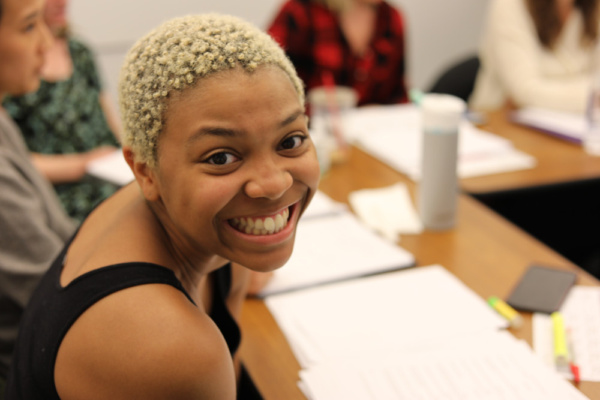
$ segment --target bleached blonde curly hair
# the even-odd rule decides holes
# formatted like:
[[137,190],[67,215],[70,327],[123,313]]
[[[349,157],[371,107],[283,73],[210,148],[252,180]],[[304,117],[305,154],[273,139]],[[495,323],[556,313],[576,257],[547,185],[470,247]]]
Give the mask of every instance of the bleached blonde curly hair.
[[239,67],[250,74],[262,65],[273,65],[285,72],[290,79],[298,95],[300,103],[304,106],[304,87],[293,66],[281,48],[270,36],[251,24],[232,16],[213,14],[179,17],[164,23],[134,44],[127,56],[121,71],[119,86],[119,100],[124,129],[123,144],[131,147],[137,161],[145,162],[151,167],[156,166],[158,138],[165,123],[169,96],[174,91],[183,91],[202,79],[217,73]]

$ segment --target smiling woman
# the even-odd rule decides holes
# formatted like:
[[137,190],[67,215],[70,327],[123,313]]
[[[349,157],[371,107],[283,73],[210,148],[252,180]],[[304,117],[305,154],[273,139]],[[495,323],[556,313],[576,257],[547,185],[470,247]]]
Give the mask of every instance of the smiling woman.
[[250,271],[270,271],[283,265],[291,255],[297,224],[318,186],[319,169],[305,118],[302,85],[285,54],[268,35],[238,19],[214,14],[175,19],[164,24],[135,44],[123,66],[120,91],[124,129],[124,155],[137,180],[103,203],[88,218],[47,274],[27,309],[7,389],[10,399],[144,398],[153,399],[256,398],[260,396],[247,381],[235,354],[241,337],[236,322],[246,290]]

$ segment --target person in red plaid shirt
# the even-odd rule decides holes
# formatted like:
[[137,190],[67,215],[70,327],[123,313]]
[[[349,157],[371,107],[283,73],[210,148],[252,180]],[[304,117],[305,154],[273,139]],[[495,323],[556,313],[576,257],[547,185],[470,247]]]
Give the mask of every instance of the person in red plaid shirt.
[[408,98],[405,77],[405,55],[404,24],[401,12],[383,0],[288,0],[282,6],[268,30],[269,34],[284,48],[306,86],[306,90],[326,84],[332,78],[336,85],[353,87],[359,93],[358,105],[373,104],[389,104],[407,102]]

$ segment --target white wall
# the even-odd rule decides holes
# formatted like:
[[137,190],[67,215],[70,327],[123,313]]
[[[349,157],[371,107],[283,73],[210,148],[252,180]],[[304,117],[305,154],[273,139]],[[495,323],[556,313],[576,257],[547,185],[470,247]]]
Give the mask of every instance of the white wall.
[[[192,13],[217,12],[237,15],[261,27],[266,27],[283,0],[70,0],[70,19],[75,31],[86,39],[96,53],[107,89],[116,99],[116,88],[120,66],[126,52],[135,40],[156,26],[161,22],[173,17]],[[404,13],[407,30],[408,81],[410,86],[422,89],[427,89],[436,75],[451,62],[469,53],[475,52],[482,26],[483,17],[489,0],[388,0],[400,7]]]
[[480,36],[487,7],[490,0],[394,0],[404,12],[407,25],[408,43],[408,56],[409,82],[411,86],[425,90],[429,88],[434,78],[450,63],[477,51]]

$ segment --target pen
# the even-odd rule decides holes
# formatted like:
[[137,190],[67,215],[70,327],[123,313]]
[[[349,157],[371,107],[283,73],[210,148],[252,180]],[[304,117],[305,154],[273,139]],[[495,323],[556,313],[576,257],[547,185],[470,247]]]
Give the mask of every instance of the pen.
[[570,329],[567,329],[566,332],[568,346],[569,356],[570,354],[569,366],[575,383],[580,383],[580,374],[579,367],[576,363],[576,359],[575,354],[573,348],[572,337]]
[[567,344],[566,338],[563,318],[560,312],[556,311],[551,314],[552,323],[553,327],[554,343],[554,350],[555,362],[558,367],[565,367],[569,365],[569,360]]
[[495,296],[488,297],[488,304],[493,308],[501,315],[508,320],[511,327],[517,328],[521,326],[522,322],[522,319],[519,313],[506,303],[502,300]]

